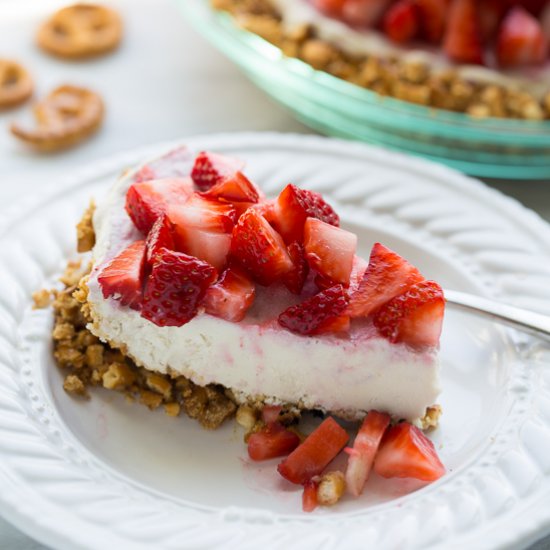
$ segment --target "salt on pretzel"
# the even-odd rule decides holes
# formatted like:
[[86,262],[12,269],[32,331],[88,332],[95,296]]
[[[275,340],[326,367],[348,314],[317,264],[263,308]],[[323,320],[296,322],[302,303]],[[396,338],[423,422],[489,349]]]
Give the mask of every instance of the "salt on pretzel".
[[24,102],[32,95],[33,89],[33,82],[27,70],[19,64],[13,61],[5,59],[0,59],[0,109],[12,107]]
[[96,56],[110,51],[116,48],[121,40],[122,32],[122,23],[118,13],[101,5],[81,3],[66,7],[54,13],[39,29],[37,36],[37,41],[40,47],[49,53],[63,58],[78,59]]
[[36,129],[26,129],[15,123],[11,125],[11,131],[15,136],[34,148],[41,151],[55,151],[67,148],[80,142],[95,132],[99,127],[103,119],[104,110],[103,101],[99,95],[87,89],[69,85],[63,85],[54,90],[43,100],[34,106],[34,114],[37,124]]

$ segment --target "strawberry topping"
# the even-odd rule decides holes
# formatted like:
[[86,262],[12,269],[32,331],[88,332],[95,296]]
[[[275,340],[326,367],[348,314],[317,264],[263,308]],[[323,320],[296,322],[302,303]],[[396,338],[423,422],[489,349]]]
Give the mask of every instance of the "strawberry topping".
[[147,264],[152,264],[155,256],[163,247],[171,250],[175,249],[172,225],[165,213],[161,215],[156,221],[147,236],[146,241],[146,258]]
[[247,311],[251,306],[254,300],[255,294],[255,285],[244,271],[234,265],[225,270],[217,282],[208,288],[205,294],[203,304],[207,313],[234,322],[240,322],[245,316]]
[[203,194],[203,196],[216,199],[221,199],[233,203],[245,202],[248,203],[257,203],[260,197],[260,193],[256,187],[242,172],[237,172],[230,177],[223,179],[216,184]]
[[275,204],[275,227],[282,236],[287,244],[291,243],[295,241],[302,242],[304,231],[304,223],[308,217],[313,217],[331,225],[339,226],[339,218],[331,206],[325,202],[321,195],[317,193],[299,188],[292,184],[288,184],[280,194]]
[[477,64],[483,64],[483,50],[481,32],[475,0],[453,0],[447,18],[447,28],[444,40],[444,52],[453,60],[459,62]]
[[316,335],[328,332],[336,332],[349,329],[349,318],[343,314],[347,307],[347,296],[343,285],[336,285],[318,293],[300,304],[290,307],[280,314],[278,320],[280,325],[295,333],[303,335]]
[[434,481],[443,476],[446,470],[438,457],[433,444],[417,427],[412,425],[407,422],[403,422],[392,427],[388,430],[382,441],[375,459],[374,469],[377,474],[386,478],[394,477],[405,478],[414,478],[425,481]]
[[377,242],[371,252],[368,266],[356,290],[350,292],[350,303],[347,313],[352,317],[358,317],[367,316],[383,304],[405,291],[414,284],[424,279],[417,269],[396,253]]
[[304,512],[313,512],[318,505],[318,483],[312,480],[310,480],[304,484],[302,499],[302,508]]
[[392,0],[347,0],[344,5],[342,11],[343,18],[351,25],[361,27],[375,26],[379,22],[388,6],[389,6]]
[[315,476],[320,475],[325,468],[338,454],[346,444],[349,438],[347,433],[332,417],[328,417],[284,460],[278,465],[278,471],[282,477],[295,484],[304,484],[308,482]]
[[139,310],[141,306],[145,259],[145,241],[141,240],[135,242],[130,245],[117,256],[108,262],[101,270],[98,276],[98,281],[101,287],[103,296],[106,299],[112,297],[118,301],[124,306]]
[[238,172],[244,168],[244,164],[242,161],[211,152],[200,152],[196,158],[191,173],[191,177],[197,188],[201,191],[206,191],[225,179],[233,177]]
[[168,326],[180,326],[191,320],[197,312],[197,308],[207,289],[216,279],[217,273],[214,267],[203,261],[185,254],[163,248],[155,255],[151,271],[145,286],[141,316],[161,327]]
[[293,264],[293,268],[284,276],[283,282],[290,292],[299,295],[302,291],[309,272],[309,265],[305,258],[304,246],[297,242],[293,242],[288,247],[288,252]]
[[157,179],[172,178],[179,178],[188,177],[190,169],[192,165],[193,157],[189,149],[184,146],[180,146],[141,167],[135,174],[132,179],[136,183]]
[[182,204],[192,195],[193,189],[191,180],[188,178],[171,178],[169,179],[159,179],[133,184],[128,190],[126,197],[126,210],[137,228],[146,236],[156,220],[165,212],[170,204]]
[[311,268],[327,279],[347,286],[349,284],[357,243],[357,235],[313,218],[308,218],[305,223],[304,230],[304,245],[306,258]]
[[282,238],[256,209],[250,208],[240,217],[234,229],[231,244],[231,254],[252,276],[259,284],[267,286],[282,279],[294,267]]
[[421,30],[424,37],[429,41],[433,43],[440,43],[443,37],[447,21],[449,0],[414,0],[419,14]]
[[420,21],[416,5],[413,0],[398,0],[386,13],[383,22],[383,28],[386,35],[393,41],[399,43],[404,43],[409,41],[418,34]]
[[404,342],[414,347],[433,346],[438,345],[441,332],[445,305],[445,301],[442,289],[438,284],[432,281],[423,281],[412,286],[404,293],[394,298],[384,305],[374,314],[373,321],[381,335],[387,338],[392,342]]
[[260,461],[288,455],[300,444],[300,437],[295,433],[286,429],[278,422],[271,422],[261,430],[250,435],[248,442],[248,453],[250,458],[255,461]]

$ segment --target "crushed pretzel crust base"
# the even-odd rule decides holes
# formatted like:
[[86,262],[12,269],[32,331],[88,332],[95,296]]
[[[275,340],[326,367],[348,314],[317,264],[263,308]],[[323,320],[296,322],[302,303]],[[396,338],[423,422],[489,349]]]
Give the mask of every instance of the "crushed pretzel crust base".
[[289,32],[283,26],[281,16],[269,0],[210,0],[212,8],[229,12],[239,26],[260,36],[280,48],[286,56],[299,58],[315,68],[374,91],[381,96],[389,96],[413,103],[441,109],[465,113],[475,118],[485,118],[490,117],[541,120],[550,118],[550,91],[540,100],[527,89],[522,89],[490,83],[475,82],[462,78],[455,70],[432,71],[427,64],[419,61],[402,60],[394,56],[383,57],[371,55],[351,55],[339,49],[336,45],[319,38],[311,25],[303,25]]

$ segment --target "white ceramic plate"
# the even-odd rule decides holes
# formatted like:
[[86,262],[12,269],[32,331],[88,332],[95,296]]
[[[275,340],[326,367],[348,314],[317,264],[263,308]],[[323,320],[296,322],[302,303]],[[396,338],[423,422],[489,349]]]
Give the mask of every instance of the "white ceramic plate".
[[[275,473],[274,462],[260,466],[248,463],[241,433],[232,422],[216,432],[205,432],[187,418],[173,419],[126,402],[122,396],[95,390],[90,402],[75,401],[62,391],[62,377],[52,361],[50,343],[51,311],[31,311],[31,292],[52,283],[74,251],[74,227],[91,195],[98,198],[123,169],[167,149],[167,145],[126,154],[71,175],[68,181],[51,186],[0,216],[0,512],[20,528],[49,545],[62,548],[262,548],[424,548],[437,545],[445,548],[523,546],[545,534],[550,526],[550,351],[537,342],[484,321],[448,310],[442,340],[444,417],[432,438],[450,472],[438,482],[423,488],[406,481],[370,480],[364,497],[307,515],[301,512],[299,488],[290,490]],[[374,148],[322,138],[266,134],[236,134],[187,140],[194,149],[213,149],[247,159],[249,175],[273,194],[290,181],[322,192],[337,206],[345,225],[359,234],[360,252],[366,256],[374,240],[380,240],[409,258],[429,277],[439,280],[444,286],[496,296],[513,303],[550,312],[550,229],[544,222],[514,202],[448,169]]]

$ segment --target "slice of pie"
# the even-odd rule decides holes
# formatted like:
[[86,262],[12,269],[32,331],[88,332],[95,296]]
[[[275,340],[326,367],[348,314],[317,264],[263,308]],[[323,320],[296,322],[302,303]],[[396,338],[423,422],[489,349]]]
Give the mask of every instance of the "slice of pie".
[[288,410],[317,409],[349,419],[362,419],[370,409],[388,413],[394,418],[418,423],[437,399],[440,390],[438,349],[444,311],[444,296],[439,284],[425,279],[415,267],[380,243],[375,243],[368,261],[356,255],[357,235],[339,227],[339,216],[319,194],[288,184],[274,201],[266,199],[260,189],[244,175],[242,162],[206,151],[195,155],[183,146],[121,177],[94,212],[95,241],[92,270],[84,284],[87,294],[88,329],[103,341],[118,349],[148,371],[184,377],[201,386],[217,384],[229,390],[237,404],[284,405]]

